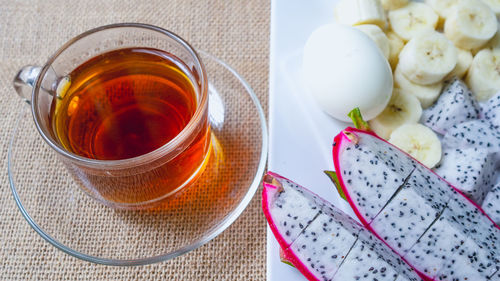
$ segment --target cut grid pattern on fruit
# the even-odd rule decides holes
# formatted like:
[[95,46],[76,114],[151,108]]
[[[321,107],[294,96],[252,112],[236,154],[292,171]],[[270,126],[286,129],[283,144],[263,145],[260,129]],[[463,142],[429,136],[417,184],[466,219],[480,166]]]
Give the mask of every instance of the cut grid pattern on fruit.
[[[419,280],[415,272],[394,252],[389,249],[380,241],[353,219],[330,204],[298,185],[275,174],[270,173],[266,176],[263,194],[263,207],[270,226],[284,249],[282,255],[288,259],[307,277],[311,280],[349,280],[363,276],[369,276],[383,280],[394,280],[399,275],[404,275],[409,280]],[[284,202],[280,198],[295,199],[295,193],[303,196],[308,206],[316,204],[320,212],[313,220],[308,223],[291,245],[287,246],[286,241],[281,238],[287,230],[283,228],[277,231],[276,222],[290,219],[281,209],[287,209],[293,216],[302,209],[292,202]],[[275,204],[280,204],[278,208],[268,208]],[[277,196],[275,192],[286,193],[282,196]],[[285,195],[292,190],[293,196]]]
[[[343,141],[340,150],[343,156],[336,168],[338,176],[342,179],[343,184],[348,186],[349,191],[353,191],[346,194],[360,207],[357,211],[361,212],[363,217],[369,222],[380,212],[390,198],[411,174],[415,166],[415,162],[407,159],[399,159],[394,148],[376,137],[370,138],[357,137],[356,132],[352,132],[350,136],[341,135],[348,141]],[[361,170],[357,167],[361,163],[365,163],[371,167]],[[378,200],[369,200],[374,197]],[[351,136],[354,140],[348,140]],[[337,145],[341,144],[336,140]]]

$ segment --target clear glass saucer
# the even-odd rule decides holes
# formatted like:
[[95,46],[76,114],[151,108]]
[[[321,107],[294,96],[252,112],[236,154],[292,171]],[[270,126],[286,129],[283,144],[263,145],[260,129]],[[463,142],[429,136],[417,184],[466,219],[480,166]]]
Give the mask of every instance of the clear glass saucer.
[[10,184],[15,201],[25,219],[40,236],[62,251],[83,260],[100,264],[125,266],[149,264],[173,258],[195,249],[211,240],[233,223],[247,206],[257,190],[265,168],[268,144],[265,116],[258,99],[246,81],[225,63],[206,53],[198,52],[206,67],[209,80],[209,107],[213,147],[206,170],[194,184],[172,196],[160,207],[150,210],[135,211],[117,210],[105,206],[90,197],[74,183],[55,153],[43,141],[36,130],[29,106],[22,103],[17,126],[12,136],[8,154],[8,169]]

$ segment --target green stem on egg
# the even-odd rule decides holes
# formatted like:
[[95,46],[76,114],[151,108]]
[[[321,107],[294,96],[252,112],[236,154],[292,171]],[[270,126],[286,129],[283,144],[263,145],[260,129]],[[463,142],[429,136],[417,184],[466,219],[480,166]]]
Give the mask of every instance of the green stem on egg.
[[342,198],[347,201],[347,198],[341,187],[338,177],[334,171],[324,171],[324,172],[330,179],[334,184],[341,198]]
[[366,121],[363,118],[359,108],[357,107],[352,110],[352,111],[348,113],[348,115],[351,119],[357,129],[359,129],[367,131],[372,131],[370,127]]

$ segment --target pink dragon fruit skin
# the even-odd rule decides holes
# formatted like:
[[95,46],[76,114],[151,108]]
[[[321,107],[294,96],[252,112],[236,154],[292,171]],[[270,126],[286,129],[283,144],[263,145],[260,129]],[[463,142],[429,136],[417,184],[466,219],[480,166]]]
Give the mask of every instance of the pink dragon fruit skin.
[[495,223],[500,224],[500,182],[498,182],[487,195],[484,201],[483,202],[482,207],[486,213],[490,216]]
[[484,148],[473,147],[455,148],[445,147],[443,150],[443,156],[441,161],[434,170],[435,172],[449,182],[454,185],[475,202],[481,204],[489,191],[493,187],[496,175],[495,162],[495,154],[489,152]]
[[500,93],[499,93],[489,99],[482,107],[482,112],[481,114],[483,118],[487,120],[498,130],[500,130]]
[[[340,267],[340,276],[349,276],[349,274],[359,274],[375,278],[370,280],[385,280],[392,281],[399,275],[403,275],[406,280],[420,280],[417,274],[394,252],[387,247],[359,224],[347,215],[306,189],[274,173],[268,173],[264,180],[263,201],[262,201],[264,213],[274,234],[283,250],[283,255],[309,280],[354,280],[353,278],[341,279],[335,275]],[[295,214],[301,212],[303,208],[289,201],[296,199],[296,194],[301,194],[307,202],[307,207],[316,204],[319,211],[315,217],[299,234],[290,245],[282,237],[286,231],[282,226],[278,231],[278,225],[284,226],[283,221],[294,220]],[[356,249],[357,244],[378,245],[382,250],[367,246],[359,253],[355,251],[351,253],[352,249]],[[358,268],[362,271],[354,272],[343,269],[344,265],[347,268]],[[289,209],[288,213],[277,211],[277,209]],[[380,270],[370,270],[371,266]],[[363,274],[364,269],[367,273]]]
[[421,116],[422,123],[441,134],[445,134],[448,128],[460,123],[471,120],[478,119],[480,111],[479,106],[471,91],[467,87],[463,81],[456,78],[449,82],[443,91],[438,100],[435,104],[423,111],[422,118]]
[[[458,201],[466,206],[466,210],[461,213],[452,215],[461,218],[463,224],[472,224],[484,230],[483,234],[469,230],[468,232],[460,231],[459,223],[454,223],[453,218],[447,220],[447,225],[451,224],[455,227],[454,231],[457,236],[454,242],[460,244],[462,240],[472,241],[477,245],[481,243],[475,240],[480,236],[489,241],[485,243],[493,243],[495,247],[497,242],[491,237],[500,229],[484,213],[477,205],[468,199],[462,194],[431,171],[418,164],[415,170],[420,171],[425,174],[427,178],[433,178],[443,183],[434,193],[428,193],[426,198],[424,193],[419,195],[432,202],[436,201],[445,202]],[[365,208],[366,206],[379,205],[384,203],[366,202],[362,205],[352,198],[353,194],[367,190],[362,188],[367,185],[357,185],[358,189],[354,190],[355,185],[346,181],[344,177],[346,173],[342,166],[342,160],[346,155],[347,147],[357,147],[362,146],[363,138],[382,140],[371,132],[350,128],[348,128],[336,136],[333,149],[334,163],[340,183],[341,188],[354,211],[362,223],[378,237],[383,240],[382,235],[379,235],[380,228],[374,228],[371,222],[371,217],[365,216],[366,210],[359,208]],[[399,158],[410,158],[412,157],[401,151],[397,150],[396,157],[393,153],[391,155],[395,162],[407,162]],[[426,271],[426,267],[414,260],[410,261],[410,257],[405,256],[405,260],[409,261],[416,269],[420,271]],[[350,159],[361,167],[368,170],[369,163],[358,161],[351,152]],[[367,197],[362,194],[358,196],[374,201],[378,200],[378,198],[392,198],[393,194],[388,195],[383,195],[379,197]],[[481,263],[488,264],[494,264],[496,257],[489,255],[489,260],[481,261]],[[444,253],[451,254],[459,248],[449,247],[444,249]],[[448,264],[441,264],[439,268],[433,269],[434,276],[438,271],[448,267]],[[380,149],[382,151],[387,151],[387,146],[392,146],[386,142]],[[391,192],[392,188],[384,190],[380,192]],[[432,228],[432,224],[427,227],[427,232]],[[385,169],[381,164],[378,171]],[[420,234],[423,239],[426,232]],[[488,249],[485,253],[492,253]],[[400,252],[396,249],[399,254],[404,254]],[[371,177],[369,181],[374,181]],[[366,193],[371,194],[371,190]],[[422,275],[427,276],[424,272]],[[449,277],[453,280],[453,276]],[[389,225],[384,226],[389,228]]]

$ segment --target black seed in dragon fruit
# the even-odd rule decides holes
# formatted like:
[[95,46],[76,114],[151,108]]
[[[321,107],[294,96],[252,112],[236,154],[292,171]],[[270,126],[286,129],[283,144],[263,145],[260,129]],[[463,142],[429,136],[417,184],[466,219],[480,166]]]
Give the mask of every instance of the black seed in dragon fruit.
[[[339,167],[336,172],[347,184],[358,187],[351,195],[351,199],[357,202],[358,209],[369,222],[377,215],[393,193],[399,188],[414,169],[416,162],[405,157],[401,159],[398,155],[399,151],[385,142],[377,138],[361,138],[359,142],[353,141],[343,148],[344,157],[339,161]],[[360,167],[358,163],[365,163],[367,166]],[[369,200],[369,198],[377,198],[377,201]]]
[[489,152],[484,148],[473,147],[455,148],[444,147],[441,163],[433,170],[439,175],[458,188],[466,195],[478,204],[481,204],[486,195],[492,188],[496,179],[495,158],[495,154]]
[[383,209],[371,223],[370,226],[377,231],[377,234],[392,247],[399,252],[406,253],[417,241],[444,209],[452,192],[452,187],[440,179],[435,174],[426,172],[423,167],[417,167],[408,178],[405,182],[391,197]]
[[407,281],[408,279],[402,275],[400,275],[393,281]]
[[418,240],[404,257],[410,264],[419,264],[419,269],[429,276],[434,278],[443,267],[447,266],[450,261],[449,258],[458,250],[459,250],[468,238],[459,228],[450,216],[448,209],[445,209],[438,219],[434,222],[432,224]]
[[[281,218],[277,221],[274,221],[277,231],[284,234],[276,238],[281,239],[284,245],[289,246],[293,242],[309,223],[313,221],[315,217],[319,214],[320,210],[317,202],[320,202],[316,195],[309,193],[304,193],[304,191],[296,185],[285,179],[282,180],[289,186],[286,192],[276,192],[271,195],[276,196],[270,201],[266,201],[269,211],[273,213],[275,218]],[[296,210],[300,210],[300,212],[296,212]]]
[[483,248],[478,246],[472,239],[468,238],[464,242],[459,249],[455,251],[453,255],[446,257],[447,265],[440,270],[437,275],[437,280],[500,280],[500,279],[494,279],[495,272],[498,272],[498,264],[486,263],[483,261],[489,261],[489,255],[491,255],[488,251]]
[[440,134],[445,134],[448,129],[454,125],[471,120],[478,119],[480,111],[479,106],[471,91],[467,87],[464,82],[458,79],[454,79],[446,86],[436,103],[422,112],[421,120],[424,124]]
[[481,211],[481,210],[469,202],[468,199],[462,196],[454,196],[448,203],[447,207],[450,211],[450,216],[456,223],[457,227],[468,237],[470,241],[474,243],[476,249],[483,249],[484,253],[483,257],[487,258],[479,261],[481,265],[492,265],[490,272],[500,269],[500,229],[486,216]]
[[[402,275],[408,280],[416,281],[420,279],[411,267],[402,260],[399,256],[366,230],[357,222],[330,204],[306,189],[273,173],[268,173],[264,179],[263,202],[263,210],[270,227],[280,244],[287,259],[310,280],[341,281],[334,275],[344,267],[351,268],[359,268],[361,273],[369,272],[374,279],[393,281],[398,275]],[[293,217],[305,209],[310,209],[314,204],[319,212],[307,224],[290,245],[282,238],[287,230],[282,222],[290,220],[289,213]],[[354,255],[347,259],[357,240],[371,245],[376,243],[387,250],[381,254],[375,248],[365,247],[363,259],[353,259]],[[378,273],[370,270],[372,266],[378,268]],[[302,202],[300,207],[297,202]]]
[[399,190],[370,224],[370,225],[383,240],[396,251],[400,253],[406,254],[419,238],[440,214],[443,210],[445,206],[440,204],[436,204],[425,199],[419,195],[412,186],[407,184]]
[[[460,256],[458,250],[462,249],[461,254],[466,256],[470,255],[474,262],[461,263],[462,270],[474,272],[471,276],[481,276],[480,279],[467,279],[468,281],[475,280],[493,280],[488,274],[495,272],[500,264],[498,248],[500,244],[500,229],[482,211],[478,206],[432,172],[421,165],[417,165],[405,183],[413,186],[417,192],[409,196],[408,202],[417,202],[410,206],[402,206],[410,211],[405,210],[401,215],[396,212],[401,208],[393,205],[405,201],[397,196],[408,187],[406,186],[396,193],[383,189],[379,192],[391,193],[379,196],[383,198],[389,197],[389,202],[371,223],[366,222],[371,218],[364,215],[366,206],[380,205],[379,197],[365,197],[366,202],[362,204],[351,198],[361,188],[348,182],[340,175],[339,180],[341,188],[351,206],[364,225],[379,237],[392,243],[387,243],[401,255],[405,255],[409,259],[408,251],[404,252],[405,247],[413,248],[414,243],[408,246],[398,245],[394,242],[402,236],[409,241],[427,239],[427,243],[419,243],[422,245],[442,243],[433,241],[431,236],[425,237],[435,224],[436,228],[434,232],[438,232],[447,239],[453,242],[442,249],[434,250],[427,249],[419,245],[427,258],[437,260],[440,255],[445,256],[447,252],[458,260]],[[376,138],[372,133],[352,128],[347,128],[334,138],[336,145],[333,149],[334,164],[337,171],[341,171],[342,163],[345,159],[345,148],[352,146],[352,143],[363,143],[361,139],[369,139]],[[453,264],[442,263],[434,269],[418,261],[408,262],[425,277],[431,279],[424,271],[439,275],[449,269],[453,270]],[[463,280],[464,275],[448,271],[446,280]],[[361,157],[362,161],[357,162],[357,168],[367,169],[370,164],[364,161],[369,157]],[[376,224],[377,218],[382,217],[388,209],[393,219],[385,218],[385,224],[382,219]],[[405,157],[411,158],[406,154],[401,152],[393,157],[399,161]],[[379,160],[383,162],[391,160],[383,157]],[[469,121],[478,123],[482,125],[482,121]],[[445,205],[440,213],[438,209]],[[364,211],[355,211],[360,207]],[[417,220],[421,216],[422,224]],[[418,235],[411,233],[414,229]],[[348,157],[356,157],[355,153]],[[366,149],[361,149],[357,151],[366,151]],[[394,208],[390,210],[392,204]],[[383,170],[384,166],[379,167]]]
[[357,235],[362,227],[344,214],[339,211],[328,211],[325,213],[320,213],[313,221],[298,237],[290,246],[288,250],[292,251],[299,260],[303,261],[305,267],[319,277],[320,280],[331,280],[342,262],[357,239]]
[[384,261],[384,257],[376,252],[374,248],[368,243],[364,242],[362,239],[358,239],[352,248],[344,261],[344,262],[335,275],[335,280],[364,280],[368,281],[377,280],[394,280],[399,275],[397,271],[390,266]]
[[428,202],[432,206],[436,209],[443,209],[447,204],[450,199],[449,198],[454,195],[455,191],[453,187],[448,183],[442,180],[439,176],[434,173],[430,172],[425,166],[417,166],[413,172],[411,176],[407,181],[407,185],[412,187],[417,194]]
[[483,209],[486,213],[496,224],[500,224],[500,183],[497,183],[491,190],[487,195],[483,202],[482,207]]
[[498,130],[500,130],[500,93],[498,93],[498,94],[489,99],[482,107],[482,117],[487,120]]
[[[375,264],[379,264],[379,268],[382,267],[387,267],[387,265],[395,269],[399,274],[399,278],[402,280],[421,280],[415,276],[413,269],[408,267],[407,263],[395,252],[391,249],[379,239],[366,230],[359,233],[359,237],[358,241],[362,241],[367,246],[370,251],[375,251],[373,252],[379,256],[376,261],[372,262],[372,264],[375,268]],[[366,267],[364,270],[366,273]],[[373,254],[369,255],[373,256]]]
[[469,121],[459,124],[453,126],[448,130],[443,139],[443,144],[448,147],[455,148],[475,147],[480,148],[484,148],[493,153],[500,151],[500,131],[496,130],[492,124],[485,120],[472,120],[474,121]]

